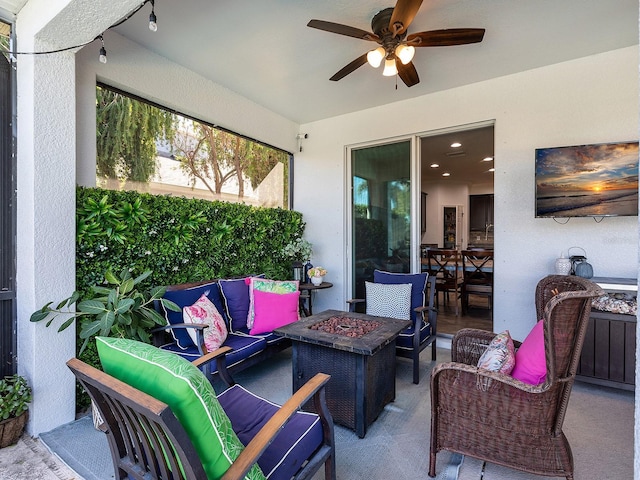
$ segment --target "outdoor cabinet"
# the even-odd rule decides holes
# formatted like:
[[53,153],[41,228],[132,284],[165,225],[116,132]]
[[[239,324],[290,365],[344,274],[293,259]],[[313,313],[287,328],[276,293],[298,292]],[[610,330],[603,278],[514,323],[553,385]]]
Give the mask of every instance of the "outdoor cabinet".
[[[578,369],[576,379],[590,383],[634,391],[635,389],[636,315],[603,311],[592,308]],[[590,280],[598,284],[608,293],[624,293],[628,295],[637,295],[637,279],[630,279],[595,277]]]

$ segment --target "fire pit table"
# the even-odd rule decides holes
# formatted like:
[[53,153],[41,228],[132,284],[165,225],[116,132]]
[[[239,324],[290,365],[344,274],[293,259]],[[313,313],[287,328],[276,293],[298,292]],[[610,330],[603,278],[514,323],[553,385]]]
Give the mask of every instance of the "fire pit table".
[[274,330],[274,332],[292,340],[293,350],[292,364],[294,392],[318,372],[330,374],[331,378],[326,387],[326,398],[329,409],[336,423],[354,430],[360,438],[364,438],[368,426],[378,417],[385,405],[395,399],[395,376],[396,370],[395,339],[402,330],[410,325],[410,321],[334,310],[328,310]]

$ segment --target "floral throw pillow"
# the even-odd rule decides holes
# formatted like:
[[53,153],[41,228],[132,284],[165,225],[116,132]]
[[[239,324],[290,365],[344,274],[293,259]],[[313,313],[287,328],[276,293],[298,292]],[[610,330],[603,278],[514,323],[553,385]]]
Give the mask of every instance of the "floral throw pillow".
[[485,352],[483,353],[478,362],[478,367],[487,370],[506,374],[510,374],[515,365],[515,351],[513,341],[508,330],[507,330],[494,337]]
[[289,294],[298,292],[299,288],[299,281],[279,281],[255,277],[250,277],[245,280],[249,286],[249,295],[250,299],[249,310],[247,318],[247,328],[251,330],[254,326],[255,314],[255,298],[254,291],[266,292],[278,294]]
[[[193,305],[184,307],[183,312],[183,319],[184,323],[201,324],[205,324],[209,327],[204,329],[203,333],[205,346],[208,352],[215,350],[223,344],[228,334],[227,328],[224,319],[213,303],[209,299],[204,293]],[[195,331],[191,329],[187,330],[195,345],[197,345],[197,336]]]

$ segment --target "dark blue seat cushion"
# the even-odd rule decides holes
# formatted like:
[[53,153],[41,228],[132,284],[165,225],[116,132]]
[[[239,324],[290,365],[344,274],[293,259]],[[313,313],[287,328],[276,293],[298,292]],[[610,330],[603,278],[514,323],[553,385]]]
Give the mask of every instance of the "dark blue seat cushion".
[[[220,314],[224,317],[225,313],[223,302],[219,287],[217,282],[212,282],[206,284],[185,289],[166,291],[163,297],[175,303],[181,308],[192,305],[204,294],[211,300]],[[194,344],[186,329],[179,328],[177,329],[171,329],[171,333],[178,346],[182,349],[192,348]],[[167,309],[162,306],[161,311],[167,320],[167,324],[174,324],[183,323],[183,316],[182,311],[176,312]],[[224,321],[228,323],[226,317]]]
[[[289,480],[301,467],[304,463],[323,443],[323,434],[322,427],[319,417],[315,414],[303,412],[296,412],[284,426],[274,440],[267,448],[258,461],[259,466],[267,478],[271,480]],[[239,385],[235,385],[219,395],[218,399],[222,407],[231,421],[233,429],[242,443],[246,446],[262,427],[279,410],[279,406],[253,394]]]
[[406,273],[392,273],[379,270],[374,270],[374,283],[393,284],[412,284],[411,303],[411,320],[415,322],[416,314],[415,309],[424,305],[426,284],[428,275],[427,273],[408,274]]
[[[226,354],[227,361],[226,362],[228,367],[231,367],[245,359],[263,351],[266,347],[266,340],[261,337],[245,335],[238,333],[229,333],[223,345],[231,347],[232,351]],[[212,368],[212,372],[218,371],[212,367]]]
[[[413,344],[414,328],[413,325],[402,331],[396,339],[396,347],[402,349],[413,349]],[[430,324],[425,321],[421,322],[420,335],[420,343],[424,342],[431,334],[432,328]]]
[[[231,347],[232,351],[226,354],[226,363],[229,368],[243,360],[264,350],[267,344],[266,339],[261,337],[236,334],[230,333],[225,341],[222,345]],[[161,346],[161,349],[171,351],[181,356],[187,360],[192,361],[198,358],[202,355],[196,346],[192,344],[192,346],[185,349],[180,348],[177,344],[172,343]],[[211,372],[216,374],[217,370],[216,362],[211,362]]]
[[[279,335],[272,332],[266,332],[259,334],[254,334],[253,337],[264,338],[268,345],[279,343],[286,340],[285,338]],[[250,335],[249,330],[246,326],[239,329],[233,332],[240,335]]]

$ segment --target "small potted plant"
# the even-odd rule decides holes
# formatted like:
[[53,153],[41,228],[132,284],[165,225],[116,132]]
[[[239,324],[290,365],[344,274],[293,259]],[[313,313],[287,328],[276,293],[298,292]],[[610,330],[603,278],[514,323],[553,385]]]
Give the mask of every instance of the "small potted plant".
[[5,376],[0,382],[0,449],[16,443],[22,434],[28,418],[28,406],[32,399],[32,394],[31,389],[24,378],[18,375]]
[[292,262],[293,274],[293,280],[304,281],[303,272],[304,265],[305,265],[310,261],[312,254],[312,244],[306,240],[301,238],[299,238],[289,243],[284,247],[282,252],[285,256],[290,258]]
[[323,281],[324,276],[327,274],[327,270],[320,266],[309,269],[308,274],[310,280],[312,284],[316,285],[320,285]]

